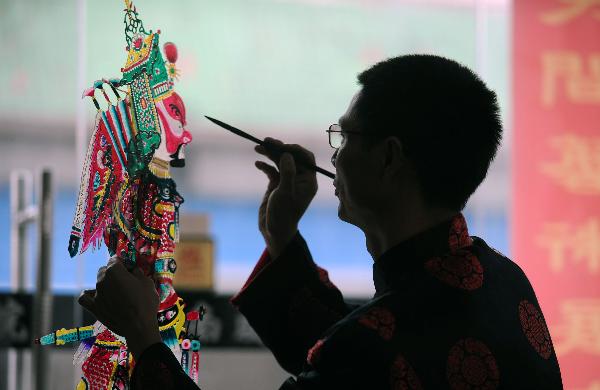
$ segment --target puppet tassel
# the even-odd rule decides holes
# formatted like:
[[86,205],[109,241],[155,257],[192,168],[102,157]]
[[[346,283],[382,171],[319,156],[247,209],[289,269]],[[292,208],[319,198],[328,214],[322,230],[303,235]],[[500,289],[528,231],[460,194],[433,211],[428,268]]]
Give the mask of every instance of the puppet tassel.
[[181,365],[184,372],[189,376],[190,356],[191,341],[187,338],[182,341],[181,346],[182,352],[181,361]]
[[[202,320],[206,311],[205,307],[201,306],[198,311],[191,311],[186,314],[186,337],[181,344],[181,348],[186,357],[186,368],[184,369],[190,378],[197,384],[199,383],[199,374],[200,352],[201,344],[199,340],[198,325],[200,320]],[[183,355],[182,357],[182,368],[183,366]]]
[[200,356],[199,352],[201,345],[199,340],[191,340],[191,362],[188,376],[193,380],[197,385],[199,381],[199,368]]

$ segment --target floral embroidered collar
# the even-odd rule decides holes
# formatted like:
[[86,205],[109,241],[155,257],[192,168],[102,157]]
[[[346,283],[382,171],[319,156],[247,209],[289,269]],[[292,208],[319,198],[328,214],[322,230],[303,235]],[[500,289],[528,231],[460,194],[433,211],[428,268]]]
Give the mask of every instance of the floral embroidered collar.
[[423,270],[423,264],[427,260],[450,253],[455,253],[472,244],[472,240],[469,234],[464,216],[459,213],[449,220],[443,222],[406,240],[386,251],[373,265],[373,278],[377,296],[394,288],[404,285],[410,275]]

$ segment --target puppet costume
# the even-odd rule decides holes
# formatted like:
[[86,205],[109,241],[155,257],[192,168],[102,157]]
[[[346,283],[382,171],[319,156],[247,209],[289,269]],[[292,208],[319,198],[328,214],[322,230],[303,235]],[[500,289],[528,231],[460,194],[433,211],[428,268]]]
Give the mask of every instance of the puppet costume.
[[[132,267],[139,267],[145,275],[154,280],[160,300],[157,316],[163,342],[174,355],[181,359],[180,370],[198,383],[198,364],[188,364],[199,361],[199,343],[197,333],[189,332],[191,322],[195,330],[204,311],[184,312],[185,305],[173,287],[173,278],[177,268],[174,256],[175,244],[178,240],[178,218],[179,208],[183,201],[170,174],[170,167],[184,167],[184,147],[193,140],[186,128],[186,113],[183,101],[173,88],[178,75],[175,65],[178,55],[176,45],[167,42],[163,47],[166,62],[161,52],[159,42],[160,31],[146,31],[135,7],[129,0],[125,0],[124,19],[127,57],[122,71],[122,79],[100,79],[82,93],[84,98],[90,98],[98,110],[82,173],[80,190],[68,248],[71,258],[91,247],[98,248],[103,241],[111,256],[117,255]],[[76,390],[121,390],[130,388],[130,377],[135,364],[124,339],[98,322],[90,326],[58,330],[35,341],[43,345],[81,341],[73,362],[82,367],[82,376]],[[97,96],[106,100],[108,109],[101,109]],[[198,348],[190,348],[191,343]]]
[[415,236],[388,250],[373,265],[373,276],[376,292],[372,299],[362,306],[346,305],[340,292],[329,280],[327,272],[314,263],[304,239],[298,234],[277,259],[271,259],[265,251],[243,288],[232,300],[285,370],[296,376],[282,384],[281,389],[514,389],[519,388],[562,389],[561,375],[551,339],[534,292],[527,278],[516,264],[491,248],[480,238],[470,237],[463,216],[459,214],[454,218]]

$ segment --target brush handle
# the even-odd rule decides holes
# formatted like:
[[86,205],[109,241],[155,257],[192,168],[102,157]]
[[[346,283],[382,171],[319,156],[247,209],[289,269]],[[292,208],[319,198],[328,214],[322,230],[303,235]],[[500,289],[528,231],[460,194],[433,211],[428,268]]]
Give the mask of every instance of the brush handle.
[[[280,157],[285,151],[279,147],[272,144],[267,144],[262,140],[255,137],[235,127],[221,121],[217,119],[205,115],[205,119],[206,118],[215,124],[243,138],[247,139],[264,147],[274,153],[276,157]],[[304,161],[300,156],[291,153],[296,161],[301,165],[309,169],[313,170],[326,176],[333,179],[335,178],[335,174],[317,166],[309,162]]]
[[[292,152],[287,152],[293,155],[295,161],[300,165],[306,168],[313,170],[326,176],[332,179],[335,179],[335,174],[320,167],[309,162],[305,161],[296,155]],[[272,152],[279,158],[285,151],[278,147],[272,144],[266,143],[264,141],[256,139],[255,142],[264,147]]]

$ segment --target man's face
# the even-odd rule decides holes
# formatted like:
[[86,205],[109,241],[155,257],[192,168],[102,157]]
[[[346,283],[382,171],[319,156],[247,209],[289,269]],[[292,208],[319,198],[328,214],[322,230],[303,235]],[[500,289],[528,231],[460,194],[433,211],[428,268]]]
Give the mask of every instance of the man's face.
[[[344,141],[341,146],[332,157],[332,162],[336,168],[336,177],[334,181],[335,193],[339,200],[338,213],[339,218],[358,227],[364,227],[372,217],[377,206],[381,184],[378,178],[379,174],[377,154],[377,148],[369,148],[365,145],[366,137],[359,134],[344,134]],[[360,127],[356,117],[356,104],[360,91],[353,98],[346,112],[339,121],[342,131],[361,132],[369,131]]]

